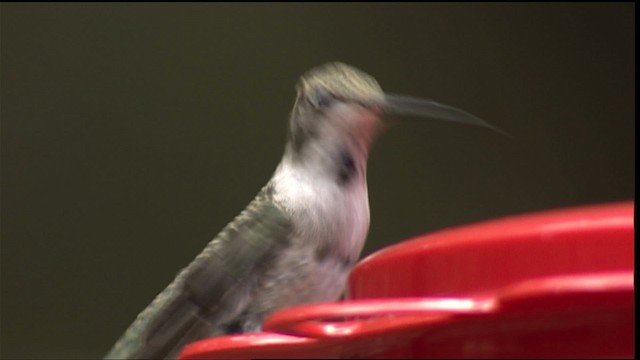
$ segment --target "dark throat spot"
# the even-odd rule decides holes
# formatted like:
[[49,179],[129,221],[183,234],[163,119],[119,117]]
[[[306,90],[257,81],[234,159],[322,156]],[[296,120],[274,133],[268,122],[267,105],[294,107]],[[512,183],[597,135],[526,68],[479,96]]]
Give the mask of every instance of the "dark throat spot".
[[337,182],[341,185],[345,185],[349,183],[354,179],[357,174],[357,170],[356,168],[355,161],[351,152],[346,149],[342,149],[338,154],[337,164]]

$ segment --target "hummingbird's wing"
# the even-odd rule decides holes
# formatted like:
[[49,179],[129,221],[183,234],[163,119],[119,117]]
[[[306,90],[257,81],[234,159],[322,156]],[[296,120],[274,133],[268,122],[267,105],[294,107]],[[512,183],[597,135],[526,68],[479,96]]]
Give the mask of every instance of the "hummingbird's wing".
[[289,241],[293,227],[289,217],[273,202],[271,185],[267,184],[245,210],[223,229],[189,265],[179,273],[175,280],[153,300],[151,304],[141,313],[109,352],[105,358],[158,358],[175,357],[183,346],[190,342],[211,334],[224,334],[224,326],[242,311],[241,300],[250,296],[239,296],[246,293],[262,272],[258,267],[268,266],[280,249]]

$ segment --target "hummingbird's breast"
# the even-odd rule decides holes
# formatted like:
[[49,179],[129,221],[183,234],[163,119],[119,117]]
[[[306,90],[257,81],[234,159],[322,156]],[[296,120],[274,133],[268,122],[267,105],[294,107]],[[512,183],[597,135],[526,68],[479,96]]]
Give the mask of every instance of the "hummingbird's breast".
[[290,247],[280,256],[274,269],[274,277],[266,276],[274,281],[272,288],[278,290],[273,295],[286,302],[290,299],[288,306],[311,302],[337,300],[343,291],[349,272],[359,257],[369,228],[369,207],[365,177],[352,180],[347,186],[289,166],[285,163],[280,165],[273,178],[274,190],[274,200],[290,217],[294,229],[291,235]]
[[364,173],[359,174],[347,184],[342,183],[339,179],[326,178],[313,173],[291,168],[285,163],[280,166],[274,177],[275,189],[274,200],[284,208],[291,218],[295,228],[295,235],[301,247],[317,249],[319,257],[330,256],[341,257],[346,261],[355,262],[359,255],[368,231],[370,219],[367,187]]

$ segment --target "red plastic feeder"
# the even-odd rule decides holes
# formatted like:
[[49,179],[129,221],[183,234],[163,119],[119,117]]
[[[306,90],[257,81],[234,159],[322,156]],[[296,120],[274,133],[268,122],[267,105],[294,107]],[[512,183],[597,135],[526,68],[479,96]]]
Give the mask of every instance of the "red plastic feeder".
[[194,342],[183,349],[179,359],[320,358],[355,358],[504,357],[634,357],[634,202],[620,203],[552,211],[512,217],[450,229],[412,239],[379,251],[360,262],[349,278],[349,301],[308,305],[278,311],[265,321],[263,332],[213,338]]

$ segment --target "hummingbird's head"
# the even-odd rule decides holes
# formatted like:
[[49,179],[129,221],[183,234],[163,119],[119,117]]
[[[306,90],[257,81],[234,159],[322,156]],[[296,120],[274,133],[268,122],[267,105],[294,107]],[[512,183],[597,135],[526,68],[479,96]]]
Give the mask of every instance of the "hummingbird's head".
[[301,77],[297,86],[297,97],[291,116],[289,127],[289,143],[293,152],[298,154],[320,146],[331,146],[346,142],[358,147],[366,153],[379,125],[380,109],[379,105],[384,101],[384,93],[375,79],[369,75],[351,66],[337,62],[332,62],[312,69]]
[[297,97],[290,119],[288,133],[288,143],[285,152],[286,157],[297,163],[307,163],[318,169],[353,163],[359,172],[363,172],[370,147],[375,137],[387,119],[393,116],[429,118],[485,127],[502,132],[480,119],[464,111],[429,100],[397,95],[385,94],[375,79],[371,76],[351,66],[336,61],[311,69],[301,77],[297,87]]
[[432,100],[422,99],[401,95],[385,94],[378,83],[373,77],[354,67],[338,62],[332,62],[311,69],[301,77],[297,86],[297,97],[291,116],[289,127],[289,141],[294,151],[300,151],[315,140],[326,141],[326,137],[341,135],[348,136],[360,143],[367,149],[384,120],[393,116],[426,118],[484,127],[503,133],[505,132],[462,110],[438,103]]

